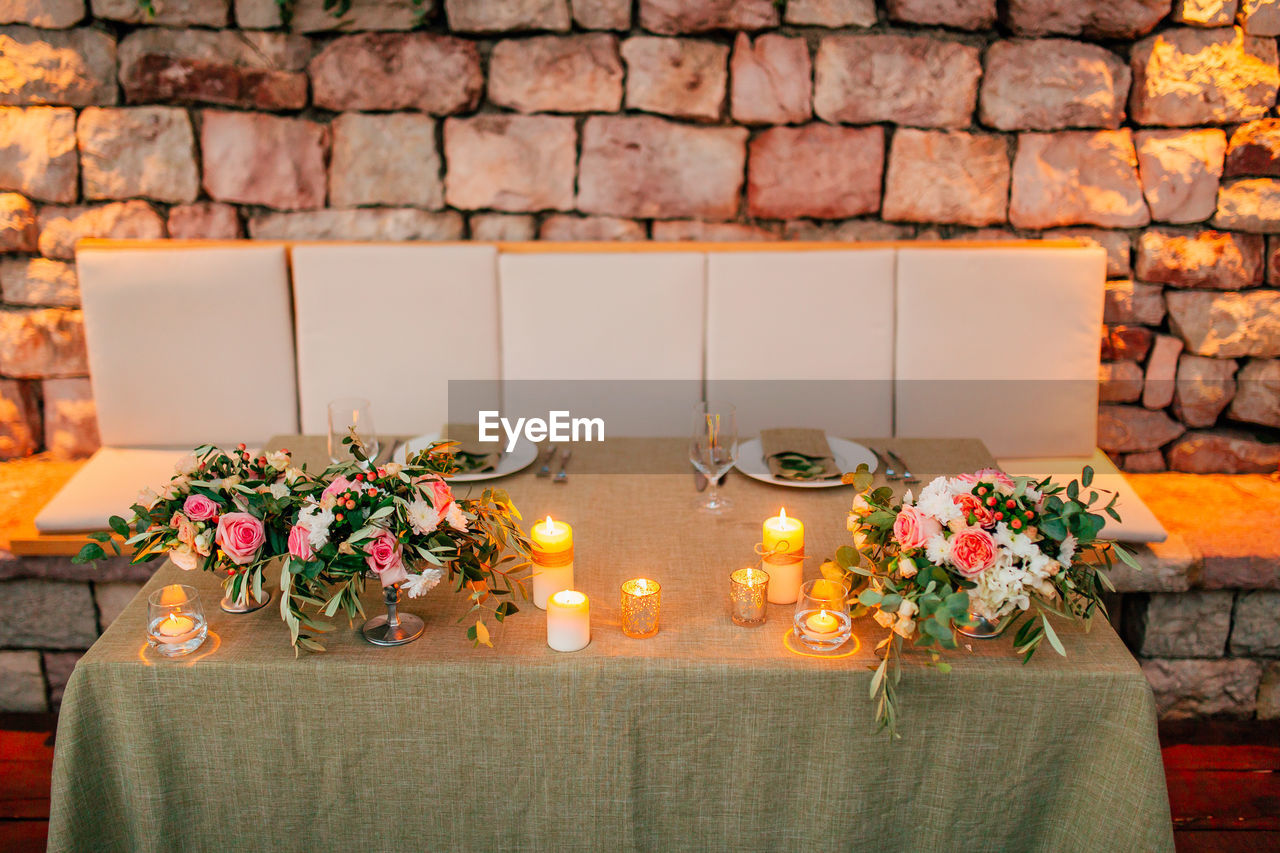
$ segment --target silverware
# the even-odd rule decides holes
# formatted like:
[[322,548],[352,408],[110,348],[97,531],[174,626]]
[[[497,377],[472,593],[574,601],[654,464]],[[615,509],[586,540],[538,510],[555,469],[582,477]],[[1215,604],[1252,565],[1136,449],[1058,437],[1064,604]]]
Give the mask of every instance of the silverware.
[[884,454],[872,447],[868,447],[875,457],[877,461],[879,471],[882,472],[887,480],[895,480],[899,479],[892,465],[890,465],[886,459]]
[[565,449],[560,459],[559,467],[552,481],[558,484],[567,482],[568,477],[567,470],[567,466],[572,455],[572,448],[570,447]]
[[912,484],[920,482],[910,471],[908,466],[902,458],[892,450],[887,450],[888,454],[901,470],[901,477],[905,483]]
[[[543,462],[536,472],[536,477],[548,477],[551,473],[551,465],[555,458],[558,449],[554,444],[549,444],[544,448],[539,448],[538,457]],[[544,460],[543,456],[544,451],[546,455]]]

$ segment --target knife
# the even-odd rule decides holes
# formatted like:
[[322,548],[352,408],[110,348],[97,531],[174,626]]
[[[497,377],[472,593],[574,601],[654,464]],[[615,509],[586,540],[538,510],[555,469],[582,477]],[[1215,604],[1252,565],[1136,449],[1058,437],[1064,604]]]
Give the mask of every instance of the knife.
[[567,482],[568,477],[567,472],[567,465],[572,455],[572,446],[565,449],[561,457],[558,469],[553,479],[553,483],[559,484]]
[[536,476],[542,478],[550,476],[551,472],[551,465],[557,453],[557,447],[552,444],[539,449],[538,459],[542,459],[544,451],[546,455],[541,465],[536,472]]

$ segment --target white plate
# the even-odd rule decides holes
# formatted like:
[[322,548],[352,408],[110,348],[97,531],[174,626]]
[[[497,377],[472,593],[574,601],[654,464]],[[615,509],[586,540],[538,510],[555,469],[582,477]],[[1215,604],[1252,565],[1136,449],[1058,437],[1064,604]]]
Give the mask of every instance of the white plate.
[[[793,488],[831,488],[843,485],[840,479],[813,481],[799,481],[775,477],[771,472],[764,458],[761,440],[757,438],[740,443],[738,451],[738,457],[734,467],[747,476],[760,481]],[[861,444],[827,435],[827,440],[838,468],[843,472],[853,472],[860,463],[866,463],[872,473],[876,470],[877,462],[873,453]]]
[[[536,445],[520,439],[512,452],[502,454],[494,470],[484,472],[462,473],[453,475],[448,478],[450,482],[470,482],[494,479],[510,475],[522,470],[534,462],[537,456]],[[416,453],[436,441],[440,440],[439,433],[431,433],[414,437],[401,444],[393,453],[393,461],[403,465],[409,453]]]

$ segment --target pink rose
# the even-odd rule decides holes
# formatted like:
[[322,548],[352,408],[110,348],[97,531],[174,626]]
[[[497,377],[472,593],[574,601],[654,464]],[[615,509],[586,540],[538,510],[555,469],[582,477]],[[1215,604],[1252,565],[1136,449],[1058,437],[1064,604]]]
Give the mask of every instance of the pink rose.
[[988,529],[994,528],[996,521],[993,510],[985,505],[979,497],[969,493],[965,493],[953,497],[954,502],[964,515],[967,522],[970,515],[974,516],[978,525]]
[[187,517],[194,521],[207,521],[215,518],[218,513],[219,505],[209,498],[199,494],[191,494],[184,500],[183,510]]
[[344,477],[338,476],[322,491],[321,499],[333,497],[339,494],[353,489],[355,484],[348,480]]
[[903,507],[894,522],[893,535],[903,549],[912,549],[924,547],[930,539],[942,532],[942,526],[937,520],[925,514],[915,507],[909,505]]
[[217,543],[230,560],[238,565],[247,565],[256,559],[265,541],[265,531],[262,522],[251,514],[244,512],[230,512],[219,517],[215,538]]
[[301,525],[293,525],[290,530],[287,541],[289,553],[293,557],[300,560],[311,560],[314,556],[314,550],[311,545],[309,531]]
[[421,478],[417,481],[419,485],[428,484],[429,497],[433,508],[442,518],[448,511],[449,506],[453,501],[453,495],[447,482],[438,476],[428,478]]
[[992,483],[997,489],[1008,492],[1012,492],[1016,486],[1015,482],[1001,470],[994,468],[985,468],[978,471],[959,475],[955,479],[972,486],[980,482]]
[[389,531],[383,530],[366,545],[366,564],[379,577],[384,588],[407,579],[407,572],[403,564],[400,545]]
[[195,543],[195,536],[196,532],[193,524],[183,513],[175,512],[171,519],[169,526],[175,529],[178,541],[189,548],[193,548]]
[[950,560],[959,572],[967,577],[972,577],[980,574],[993,565],[996,554],[996,547],[993,537],[986,531],[978,527],[966,527],[954,535],[950,540]]

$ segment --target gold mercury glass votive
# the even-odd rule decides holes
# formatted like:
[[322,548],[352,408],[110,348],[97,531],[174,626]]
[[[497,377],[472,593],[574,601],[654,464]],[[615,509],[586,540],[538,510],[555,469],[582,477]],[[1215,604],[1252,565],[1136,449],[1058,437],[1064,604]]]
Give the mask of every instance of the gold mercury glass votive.
[[655,581],[643,577],[624,581],[621,588],[621,622],[623,633],[630,638],[640,639],[652,637],[658,633],[661,586]]
[[734,571],[730,577],[730,600],[732,621],[739,626],[756,626],[764,623],[767,616],[767,595],[769,580],[769,574],[760,568],[748,567]]

